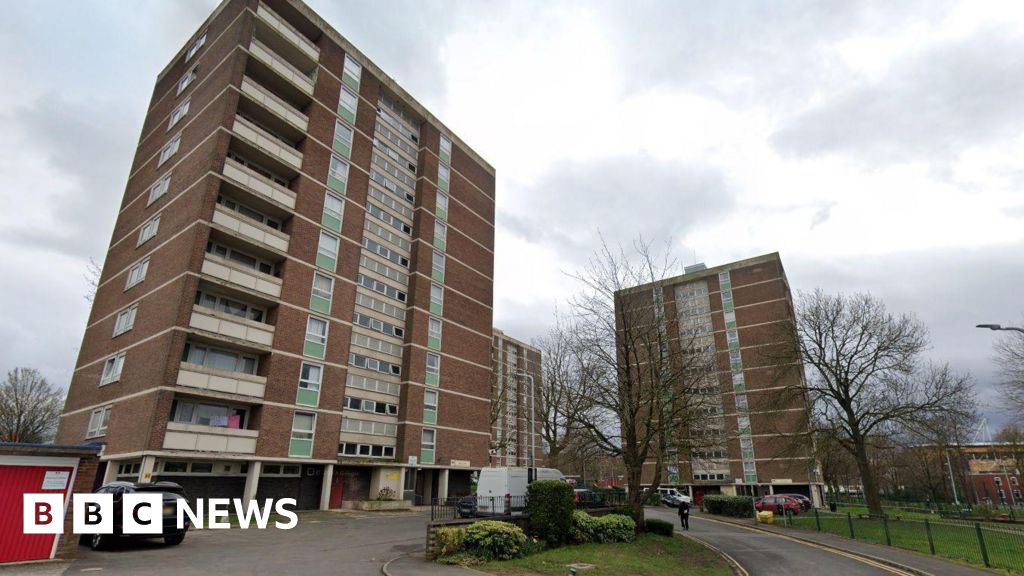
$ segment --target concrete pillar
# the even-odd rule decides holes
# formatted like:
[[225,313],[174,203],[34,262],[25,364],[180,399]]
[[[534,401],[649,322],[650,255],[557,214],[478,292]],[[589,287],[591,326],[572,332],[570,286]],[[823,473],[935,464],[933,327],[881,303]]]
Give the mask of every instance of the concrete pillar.
[[403,499],[403,500],[407,498],[406,489],[405,491],[407,468],[402,466],[399,470],[399,499]]
[[242,501],[248,501],[255,500],[258,488],[260,475],[262,470],[262,461],[250,461],[248,464],[248,469],[242,497]]
[[322,484],[319,510],[328,510],[330,507],[330,500],[332,488],[334,464],[326,464],[324,470],[322,480]]
[[102,481],[103,485],[105,485],[116,480],[119,464],[119,462],[111,460],[107,462],[104,477]]
[[769,495],[774,495],[774,486],[773,484],[769,484],[768,489],[769,487]]
[[139,483],[149,483],[153,481],[153,474],[155,466],[155,456],[145,456],[142,458],[139,475]]
[[449,473],[449,469],[442,469],[439,474],[439,477],[437,489],[437,498],[441,501],[447,499],[448,495]]

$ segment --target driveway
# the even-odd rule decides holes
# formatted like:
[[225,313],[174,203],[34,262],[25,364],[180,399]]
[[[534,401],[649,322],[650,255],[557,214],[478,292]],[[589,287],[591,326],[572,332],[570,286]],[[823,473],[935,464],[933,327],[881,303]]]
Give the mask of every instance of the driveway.
[[428,516],[421,513],[372,514],[348,512],[300,512],[298,525],[292,530],[265,529],[196,530],[190,532],[180,546],[165,546],[160,541],[128,543],[110,551],[95,552],[83,546],[79,548],[79,558],[66,569],[65,576],[81,574],[214,574],[219,575],[339,574],[358,576],[379,576],[382,563],[403,554],[423,549]]
[[[691,515],[689,534],[718,548],[733,558],[752,576],[779,576],[829,574],[848,576],[888,576],[907,573],[890,567],[870,563],[823,548],[792,540],[776,535]],[[678,517],[673,509],[649,508],[645,511],[648,517],[670,521],[678,527]]]

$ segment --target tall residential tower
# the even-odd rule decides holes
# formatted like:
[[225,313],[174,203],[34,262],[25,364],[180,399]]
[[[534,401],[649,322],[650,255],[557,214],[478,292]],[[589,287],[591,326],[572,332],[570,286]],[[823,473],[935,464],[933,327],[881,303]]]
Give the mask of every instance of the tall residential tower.
[[298,497],[300,508],[338,507],[345,501],[374,498],[383,487],[419,501],[468,491],[470,471],[489,462],[495,170],[312,10],[299,0],[225,0],[157,77],[56,439],[60,443],[104,442],[105,479],[174,480],[195,496]]

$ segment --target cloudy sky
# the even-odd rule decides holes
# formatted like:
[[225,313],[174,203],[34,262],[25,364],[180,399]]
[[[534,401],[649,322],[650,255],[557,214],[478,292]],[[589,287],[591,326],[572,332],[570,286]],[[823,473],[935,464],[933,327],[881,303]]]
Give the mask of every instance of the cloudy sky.
[[[1024,317],[1024,6],[1017,2],[768,2],[541,1],[489,2],[445,0],[347,1],[309,0],[313,7],[494,165],[498,172],[495,324],[526,340],[542,334],[572,288],[564,275],[585,262],[599,232],[615,243],[639,234],[672,240],[682,264],[704,261],[708,266],[779,250],[794,288],[872,292],[898,311],[913,311],[931,327],[933,358],[972,372],[992,422],[1005,420],[992,394],[991,333],[972,328],[978,322],[1020,323]],[[32,365],[63,386],[70,378],[88,311],[84,276],[89,258],[103,259],[155,76],[215,7],[215,0],[46,1],[9,3],[0,27],[0,209],[0,342],[0,369]]]

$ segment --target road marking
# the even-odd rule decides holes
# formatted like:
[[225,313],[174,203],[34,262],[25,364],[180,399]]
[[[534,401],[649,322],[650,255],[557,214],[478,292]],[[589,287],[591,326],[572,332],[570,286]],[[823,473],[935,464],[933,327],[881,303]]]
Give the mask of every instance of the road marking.
[[811,542],[770,531],[763,530],[730,522],[715,519],[706,517],[701,517],[701,519],[732,526],[756,533],[765,534],[777,537],[810,547],[852,559],[860,562],[900,576],[917,576],[917,574],[903,570],[854,554],[834,549]]
[[676,533],[696,541],[708,548],[714,551],[726,559],[741,576],[749,576],[749,572],[734,558],[719,548],[698,537],[693,536],[686,532],[680,531],[676,531]]

